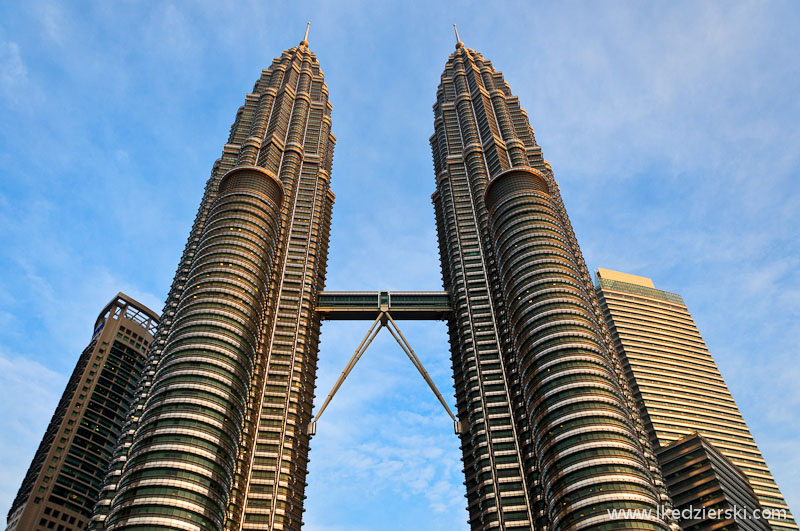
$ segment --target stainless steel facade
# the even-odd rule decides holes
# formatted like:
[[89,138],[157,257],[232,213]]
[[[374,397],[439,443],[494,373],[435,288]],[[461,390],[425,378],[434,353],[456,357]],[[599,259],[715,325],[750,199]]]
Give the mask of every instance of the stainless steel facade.
[[158,317],[153,311],[120,292],[100,313],[92,329],[91,340],[80,356],[33,460],[8,514],[7,531],[74,531],[84,529],[90,517],[134,394],[135,389],[145,367],[146,355],[158,323]]
[[282,197],[281,184],[263,169],[239,165],[220,181],[218,197],[213,204],[177,309],[171,331],[133,439],[106,525],[107,530],[141,526],[187,529],[221,529],[226,520],[226,512],[241,445],[245,439],[247,403],[254,377],[261,327],[272,320],[269,302],[269,284],[274,278],[272,266],[278,245],[278,212]]
[[235,117],[230,137],[214,167],[171,289],[144,376],[92,522],[92,529],[154,529],[211,530],[274,529],[299,530],[301,526],[309,439],[305,429],[311,418],[320,321],[312,315],[314,302],[324,285],[333,194],[330,189],[330,174],[335,138],[331,132],[331,106],[320,65],[306,42],[287,50],[264,71]]
[[[544,160],[524,110],[492,63],[459,42],[444,68],[434,107],[434,134],[431,139],[437,188],[432,197],[436,213],[444,286],[452,295],[454,317],[449,324],[459,420],[468,428],[461,436],[471,529],[666,529],[668,524],[655,514],[658,506],[668,502],[658,468],[601,315],[588,273],[548,163]],[[644,509],[642,516],[614,519],[607,509]]]

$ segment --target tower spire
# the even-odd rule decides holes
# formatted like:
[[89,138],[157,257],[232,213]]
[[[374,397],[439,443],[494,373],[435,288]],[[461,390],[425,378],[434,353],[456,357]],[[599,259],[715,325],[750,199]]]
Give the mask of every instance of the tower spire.
[[[644,507],[656,514],[660,495],[667,497],[645,432],[639,429],[638,405],[633,404],[622,365],[602,321],[587,269],[550,168],[546,165],[527,118],[502,76],[477,50],[467,52],[455,28],[458,42],[443,71],[434,108],[434,134],[430,139],[437,187],[433,195],[444,287],[451,296],[453,315],[472,315],[450,326],[450,342],[460,420],[464,422],[462,451],[465,463],[487,463],[464,467],[471,528],[475,530],[536,528],[559,529],[587,528],[606,517],[599,505],[611,499],[615,507]],[[631,451],[615,453],[613,469],[623,471],[620,475],[609,474],[602,458],[607,450],[586,451],[580,430],[590,424],[611,449],[630,443]],[[585,489],[571,472],[576,465],[597,477],[614,477],[602,486]],[[670,531],[661,514],[670,515],[671,507],[646,524],[654,529]],[[635,479],[638,470],[651,472],[646,481]],[[514,498],[501,495],[508,487],[520,493]],[[575,397],[580,397],[580,412],[569,408]],[[605,420],[606,412],[613,410],[620,420]],[[472,411],[492,411],[491,420],[476,414]],[[470,258],[475,255],[493,258],[482,263]],[[495,124],[489,139],[480,132]],[[467,99],[472,109],[462,112],[461,103]],[[555,329],[557,322],[581,323]],[[480,303],[473,294],[496,302]],[[627,524],[615,521],[608,527],[620,528]],[[466,209],[453,199],[466,198]],[[643,493],[634,500],[627,492]],[[492,96],[473,97],[478,92]]]
[[457,28],[457,26],[455,23],[453,24],[456,40],[456,49],[463,47],[464,45],[460,38]]
[[307,22],[307,25],[303,39],[300,43],[301,46],[306,46],[306,48],[309,44],[307,38],[308,40],[308,35],[310,26],[310,22],[311,21]]
[[[302,361],[316,359],[320,322],[304,317],[313,310],[316,293],[323,290],[329,228],[334,199],[329,183],[335,138],[332,134],[328,90],[317,58],[307,50],[307,32],[302,43],[281,54],[260,75],[233,122],[231,137],[242,141],[227,147],[210,175],[203,198],[168,298],[170,306],[196,309],[211,339],[220,344],[190,343],[195,358],[189,358],[209,380],[196,379],[197,391],[178,391],[174,418],[185,417],[194,399],[199,415],[192,415],[193,430],[181,435],[182,422],[158,423],[173,458],[170,462],[154,452],[159,443],[134,446],[127,442],[159,412],[144,403],[151,398],[161,404],[157,394],[168,388],[159,382],[175,380],[168,373],[155,370],[161,359],[176,360],[177,379],[181,380],[183,358],[173,356],[166,338],[180,326],[193,326],[179,314],[166,313],[142,369],[142,381],[131,401],[136,415],[124,415],[108,481],[99,496],[101,505],[92,526],[95,531],[137,525],[124,508],[130,503],[143,510],[146,521],[159,521],[163,528],[186,528],[185,520],[199,521],[204,528],[222,530],[224,526],[237,530],[254,517],[266,528],[301,529],[302,501],[295,501],[287,508],[282,500],[287,483],[297,500],[304,499],[305,482],[293,480],[307,476],[308,437],[289,438],[280,427],[276,446],[257,444],[255,435],[275,423],[271,417],[310,419],[312,415],[311,383],[316,379],[316,365]],[[123,489],[131,498],[119,498],[119,480],[125,488],[132,467],[141,460],[156,467],[156,483],[187,474],[195,481],[213,488],[195,490],[187,483],[159,495],[157,502],[147,490]],[[208,267],[222,267],[223,258],[229,270],[220,288],[241,294],[233,307],[211,289],[201,294],[194,279]],[[270,142],[262,142],[271,120],[283,110],[303,107],[304,112],[291,112],[281,126],[269,132]],[[279,383],[267,371],[286,362],[295,369]],[[217,317],[236,316],[228,332],[213,332],[226,325],[203,308],[222,308]],[[207,243],[224,229],[226,243],[216,246]],[[295,288],[292,278],[305,272],[308,281]],[[277,471],[263,474],[253,469],[266,465]],[[218,365],[205,361],[221,352]],[[284,401],[269,396],[277,393],[293,399]],[[264,333],[263,348],[254,340]],[[192,446],[190,438],[205,442]],[[242,252],[238,260],[228,253]],[[290,231],[280,229],[284,220]],[[183,504],[181,495],[193,500]],[[302,346],[294,340],[304,337]]]

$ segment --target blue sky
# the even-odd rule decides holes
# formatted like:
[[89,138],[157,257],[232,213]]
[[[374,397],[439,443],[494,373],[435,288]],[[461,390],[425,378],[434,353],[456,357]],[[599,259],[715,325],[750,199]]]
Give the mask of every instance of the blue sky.
[[[310,44],[322,63],[333,104],[333,129],[338,138],[333,171],[334,207],[328,289],[441,289],[431,196],[434,184],[428,138],[432,132],[432,106],[442,68],[453,48],[452,23],[457,21],[463,40],[495,63],[522,101],[557,179],[590,269],[604,267],[652,277],[657,287],[683,295],[791,507],[800,512],[800,364],[796,361],[800,339],[800,168],[800,6],[794,2],[460,2],[303,2],[300,7],[281,2],[101,2],[93,3],[34,0],[0,4],[0,315],[0,512],[8,508],[100,308],[120,290],[160,310],[213,161],[219,156],[236,110],[264,66],[301,38],[307,19],[312,21]],[[388,529],[467,529],[458,446],[448,417],[389,335],[382,335],[366,354],[324,415],[312,444],[306,520],[310,531]],[[366,323],[326,323],[323,328],[317,397],[323,399],[366,329]],[[452,403],[452,381],[443,323],[400,323],[436,382]]]

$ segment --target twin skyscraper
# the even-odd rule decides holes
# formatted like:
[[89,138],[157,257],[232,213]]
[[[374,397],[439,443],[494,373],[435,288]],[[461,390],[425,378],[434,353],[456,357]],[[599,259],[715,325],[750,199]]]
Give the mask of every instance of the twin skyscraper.
[[[469,528],[477,530],[675,529],[679,521],[671,512],[676,493],[700,506],[786,507],[746,429],[714,431],[716,437],[690,439],[703,428],[689,424],[671,432],[648,413],[647,393],[660,386],[633,370],[644,365],[630,348],[623,323],[616,320],[611,295],[599,296],[581,253],[551,169],[536,141],[525,111],[492,63],[459,42],[447,62],[435,97],[432,147],[435,177],[433,196],[453,364],[459,434],[463,456]],[[305,38],[266,68],[236,114],[229,139],[213,169],[156,331],[146,340],[134,385],[125,394],[125,415],[112,418],[106,451],[97,450],[106,478],[76,476],[68,489],[56,480],[32,487],[50,462],[66,466],[54,451],[65,416],[53,426],[41,461],[9,513],[9,529],[184,530],[301,530],[322,313],[316,308],[324,287],[332,208],[331,173],[334,146],[328,90],[316,57]],[[672,368],[663,384],[679,397],[691,379],[692,356],[682,350],[677,340],[646,359]],[[785,518],[696,521],[698,529],[798,529],[788,512]],[[90,514],[88,501],[54,511],[70,519],[26,516],[38,503],[46,504],[59,484],[57,499],[69,502],[72,491],[98,503]],[[722,382],[706,407],[735,408]],[[741,447],[758,454],[751,471],[746,456],[734,465],[726,449]],[[705,466],[718,487],[708,491],[691,475]],[[629,296],[658,301],[659,293],[628,288]],[[676,440],[686,445],[686,452],[663,453]],[[662,473],[661,454],[667,455],[672,476]],[[617,279],[618,290],[638,284]],[[80,469],[80,453],[70,464]]]

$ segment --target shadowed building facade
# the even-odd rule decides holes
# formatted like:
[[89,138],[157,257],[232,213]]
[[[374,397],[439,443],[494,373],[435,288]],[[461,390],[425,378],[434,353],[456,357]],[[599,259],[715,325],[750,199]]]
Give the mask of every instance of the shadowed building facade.
[[652,444],[658,450],[697,431],[746,475],[764,509],[785,511],[787,517],[769,519],[773,529],[794,530],[798,528],[737,406],[680,295],[656,289],[651,279],[600,268],[597,273],[597,291],[617,348],[622,355],[627,376],[633,389]]
[[680,524],[683,529],[695,531],[738,530],[768,531],[772,529],[766,519],[754,517],[761,514],[762,508],[745,474],[712,444],[697,432],[656,450],[658,457],[675,508],[681,515]]
[[260,76],[236,116],[221,157],[216,161],[176,274],[133,409],[92,521],[93,529],[180,529],[184,530],[301,529],[309,439],[305,429],[311,417],[320,323],[312,314],[315,299],[324,284],[333,194],[330,189],[330,174],[335,138],[331,132],[331,106],[320,65],[305,40],[285,52]]
[[[667,524],[654,513],[667,499],[655,460],[598,305],[591,281],[549,165],[544,159],[524,111],[499,72],[481,54],[458,43],[443,72],[434,107],[434,134],[430,139],[436,176],[435,207],[444,286],[451,294],[454,314],[449,325],[459,421],[466,427],[461,436],[470,525],[471,529],[622,529],[667,529]],[[615,519],[608,514],[609,509],[642,509],[641,516]]]
[[150,346],[159,319],[153,311],[120,292],[100,313],[94,325],[91,340],[80,356],[59,403],[8,514],[7,531],[76,531],[85,527],[98,496],[105,475],[146,361],[145,353]]

